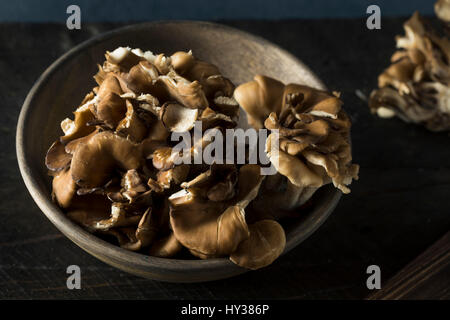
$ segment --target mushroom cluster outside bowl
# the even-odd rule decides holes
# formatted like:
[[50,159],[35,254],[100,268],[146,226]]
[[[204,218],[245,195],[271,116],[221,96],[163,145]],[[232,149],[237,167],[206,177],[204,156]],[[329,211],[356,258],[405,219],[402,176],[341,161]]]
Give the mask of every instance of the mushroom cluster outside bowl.
[[[51,179],[48,175],[44,161],[47,149],[60,135],[60,120],[70,116],[74,107],[94,85],[93,75],[97,72],[97,64],[103,61],[105,52],[122,46],[167,53],[192,50],[196,57],[214,64],[236,85],[252,80],[254,74],[263,74],[280,80],[286,83],[301,83],[320,89],[325,89],[323,83],[301,62],[292,55],[266,40],[232,28],[217,24],[202,22],[159,22],[145,23],[122,28],[93,38],[77,46],[55,61],[38,79],[26,98],[21,111],[17,128],[16,147],[20,170],[26,185],[34,200],[45,215],[59,230],[80,247],[102,261],[127,272],[150,279],[173,282],[200,282],[228,278],[248,271],[234,264],[228,258],[221,258],[202,260],[188,260],[159,258],[128,251],[103,240],[85,230],[70,220],[52,200],[51,193]],[[293,220],[287,225],[283,225],[286,232],[286,253],[311,235],[326,219],[339,201],[342,192],[327,184],[319,189],[312,198],[312,206],[302,214],[301,218]]]

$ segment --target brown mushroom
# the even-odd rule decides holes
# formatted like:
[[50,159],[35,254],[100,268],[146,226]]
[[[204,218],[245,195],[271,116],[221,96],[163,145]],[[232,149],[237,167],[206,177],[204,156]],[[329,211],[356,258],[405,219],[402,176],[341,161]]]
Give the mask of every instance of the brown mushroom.
[[117,133],[126,137],[135,142],[141,142],[147,135],[147,127],[141,119],[137,114],[133,105],[129,100],[126,100],[126,112],[125,116],[118,124],[116,128]]
[[187,108],[175,102],[167,102],[160,108],[160,118],[162,122],[167,129],[172,132],[186,132],[193,128],[198,116],[198,109]]
[[128,47],[119,47],[111,52],[107,51],[105,55],[107,62],[111,64],[121,69],[119,70],[127,71],[134,66],[140,62],[143,58],[137,55]]
[[208,99],[212,99],[217,95],[230,97],[233,93],[234,87],[230,80],[222,76],[218,68],[214,65],[207,62],[195,59],[191,52],[176,52],[171,57],[172,65],[176,72],[191,81],[198,81],[201,85],[205,94]]
[[164,87],[171,99],[175,100],[184,106],[188,108],[195,109],[203,109],[208,106],[208,102],[202,88],[201,84],[197,81],[192,82],[178,75],[175,71],[171,71],[165,75],[161,75],[157,80],[157,83]]
[[272,112],[276,112],[280,110],[281,106],[284,84],[274,79],[264,76],[258,75],[255,76],[253,81],[242,84],[235,89],[234,93],[234,97],[241,107],[246,111],[249,124],[256,129],[260,129],[264,127],[263,122],[269,115]]
[[168,258],[172,257],[178,253],[183,248],[179,241],[176,238],[172,231],[169,235],[157,240],[152,244],[150,248],[149,255],[164,258]]
[[89,110],[89,105],[95,103],[95,97],[93,99],[84,104],[77,109],[74,113],[74,121],[67,118],[61,122],[61,127],[65,135],[60,138],[61,142],[65,144],[72,140],[85,136],[89,134],[95,130],[95,127],[86,125],[91,121],[95,119],[94,114]]
[[261,220],[249,226],[249,230],[250,234],[249,238],[241,242],[236,250],[230,256],[230,260],[236,264],[243,267],[254,270],[264,267],[272,263],[275,259],[279,257],[284,250],[286,242],[285,234],[283,229],[280,224],[272,220]]
[[54,198],[59,206],[63,208],[68,208],[72,204],[72,200],[76,193],[77,186],[75,182],[72,178],[72,172],[71,168],[67,168],[63,171],[61,171],[53,178],[52,185],[52,193]]
[[[172,229],[177,240],[197,256],[205,258],[227,255],[235,251],[240,242],[248,237],[248,229],[245,219],[245,208],[256,196],[263,179],[260,175],[259,166],[255,165],[243,165],[239,172],[237,189],[239,190],[235,197],[230,197],[229,184],[220,182],[235,179],[229,173],[233,172],[232,166],[222,165],[215,165],[192,181],[181,185],[186,189],[172,195],[169,199],[171,203],[170,218]],[[227,196],[217,197],[219,193],[210,191],[219,189],[224,190]],[[221,186],[214,190],[217,185]],[[212,201],[211,197],[217,201]]]
[[57,172],[66,168],[69,166],[72,158],[71,154],[66,152],[65,147],[58,139],[51,146],[47,152],[45,159],[46,166],[49,170]]
[[115,167],[126,170],[135,169],[139,168],[142,164],[141,150],[140,146],[126,139],[116,135],[111,132],[107,131],[101,132],[92,137],[88,142],[79,146],[73,155],[71,168],[73,180],[81,187],[96,187],[102,185],[109,179]]
[[[450,130],[450,108],[448,107],[450,99],[450,42],[448,37],[441,37],[424,21],[417,11],[404,25],[405,35],[395,37],[398,50],[392,57],[392,63],[379,77],[378,90],[374,90],[370,95],[369,106],[372,112],[377,114],[381,117],[391,117],[396,115],[406,122],[411,122],[423,125],[431,131],[439,131]],[[444,6],[444,2],[440,2],[436,7]]]
[[[297,206],[302,205],[306,200],[306,195],[313,196],[311,190],[316,190],[323,185],[331,182],[345,193],[349,192],[347,186],[353,179],[357,179],[358,166],[351,163],[351,151],[349,139],[350,121],[342,109],[342,103],[338,94],[330,93],[303,85],[291,84],[284,86],[281,82],[262,76],[256,76],[254,81],[241,85],[236,89],[235,98],[249,114],[249,123],[258,128],[262,125],[273,132],[268,137],[266,141],[266,150],[269,160],[279,173],[287,177],[289,181],[288,185],[292,199],[298,199]],[[279,205],[291,207],[295,203],[282,201]],[[340,143],[334,147],[333,143]],[[325,162],[326,168],[322,169]],[[283,198],[281,194],[278,198]]]

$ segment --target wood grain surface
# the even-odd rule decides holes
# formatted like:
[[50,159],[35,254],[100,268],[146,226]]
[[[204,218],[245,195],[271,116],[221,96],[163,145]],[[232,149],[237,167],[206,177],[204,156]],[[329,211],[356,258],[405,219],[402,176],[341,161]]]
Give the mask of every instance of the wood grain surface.
[[[63,24],[0,24],[0,69],[3,75],[0,84],[1,111],[0,124],[0,193],[1,197],[0,248],[0,299],[90,299],[95,298],[124,299],[241,299],[264,298],[291,299],[357,299],[367,297],[371,292],[366,287],[367,265],[376,264],[381,267],[383,284],[449,230],[449,226],[450,158],[449,137],[447,133],[435,134],[396,119],[386,120],[375,118],[369,112],[366,103],[355,94],[356,89],[367,96],[376,84],[376,77],[387,65],[394,48],[394,36],[402,32],[402,19],[383,19],[382,30],[369,31],[365,27],[365,20],[274,21],[236,21],[224,23],[264,37],[288,50],[307,64],[325,83],[330,89],[341,91],[345,106],[353,121],[352,135],[355,161],[361,165],[360,180],[352,184],[352,194],[343,197],[335,211],[321,228],[297,248],[267,268],[223,281],[197,284],[169,284],[137,278],[106,265],[84,252],[59,233],[36,206],[25,188],[17,166],[14,141],[17,118],[25,96],[40,74],[57,58],[75,45],[97,34],[124,25],[114,24],[84,24],[81,31],[68,31]],[[82,272],[82,290],[68,290],[66,286],[66,267],[72,264],[80,265]]]
[[447,232],[443,237],[415,259],[393,277],[386,282],[379,291],[369,297],[369,300],[406,300],[421,299],[437,299],[446,300],[450,299],[450,232]]

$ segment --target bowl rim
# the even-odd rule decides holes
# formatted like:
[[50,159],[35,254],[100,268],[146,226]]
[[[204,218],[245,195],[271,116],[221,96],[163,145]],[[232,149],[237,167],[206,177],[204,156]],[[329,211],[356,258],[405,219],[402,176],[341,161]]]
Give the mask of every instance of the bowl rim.
[[[155,257],[127,250],[106,241],[90,233],[69,219],[57,205],[52,202],[48,194],[39,187],[36,175],[32,172],[30,163],[26,156],[25,139],[25,124],[36,95],[46,84],[59,67],[82,51],[88,48],[122,33],[151,27],[157,25],[198,25],[230,32],[256,42],[273,47],[303,67],[322,88],[327,88],[314,72],[296,57],[276,44],[256,35],[231,27],[217,23],[202,21],[180,20],[162,20],[156,21],[139,23],[125,26],[97,35],[77,45],[55,60],[37,79],[30,90],[21,108],[16,131],[16,153],[20,171],[25,184],[34,201],[45,215],[57,228],[61,232],[73,242],[84,250],[98,258],[104,262],[131,273],[138,274],[135,269],[128,270],[122,263],[131,262],[136,266],[150,269],[154,272],[161,270],[172,274],[187,270],[191,271],[222,270],[232,271],[236,275],[250,270],[235,265],[227,258],[218,258],[203,260],[176,259]],[[311,222],[309,228],[304,228],[303,232],[298,232],[287,240],[283,255],[295,247],[317,230],[328,217],[336,206],[341,196],[341,192],[334,188],[330,191],[328,205],[323,209],[323,213],[316,220]],[[150,278],[166,281],[172,280],[161,279],[156,273]],[[141,276],[149,278],[148,273],[141,273]],[[105,256],[113,260],[105,260]],[[185,282],[179,279],[175,282]]]

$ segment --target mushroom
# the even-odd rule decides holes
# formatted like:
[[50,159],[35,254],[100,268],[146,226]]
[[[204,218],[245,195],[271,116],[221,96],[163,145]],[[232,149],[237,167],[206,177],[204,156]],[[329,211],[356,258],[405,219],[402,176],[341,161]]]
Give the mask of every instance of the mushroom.
[[154,83],[159,76],[157,69],[154,65],[147,61],[141,61],[130,69],[128,73],[122,73],[116,77],[122,82],[122,86],[127,89],[123,91],[130,91],[136,94],[145,93],[150,93],[154,95],[158,95],[162,94],[162,90],[157,87]]
[[211,109],[217,112],[225,115],[230,117],[233,121],[237,121],[239,116],[239,105],[236,100],[232,97],[220,96],[214,98],[213,102],[210,106]]
[[91,232],[95,232],[96,231],[94,227],[98,222],[109,218],[111,209],[111,202],[107,198],[102,195],[92,194],[80,196],[75,196],[70,206],[66,208],[67,212],[67,216],[72,220],[77,223]]
[[137,251],[149,246],[152,243],[156,236],[158,231],[158,222],[154,216],[150,207],[145,212],[140,220],[135,233],[135,240],[128,243],[121,245],[126,249],[134,251]]
[[72,204],[72,200],[76,193],[77,186],[75,182],[72,177],[72,173],[71,168],[66,168],[65,170],[61,171],[53,178],[52,185],[52,194],[58,205],[63,208],[68,208]]
[[[353,179],[357,179],[358,166],[351,163],[351,151],[349,139],[350,121],[342,108],[342,102],[337,94],[332,94],[325,91],[298,84],[291,84],[285,85],[278,81],[264,76],[255,76],[254,81],[240,85],[236,90],[234,96],[238,102],[248,114],[249,124],[257,128],[264,127],[272,131],[266,141],[266,152],[270,161],[279,173],[287,178],[288,194],[292,201],[287,201],[285,195],[269,194],[268,199],[284,199],[284,201],[272,201],[271,210],[276,210],[275,206],[286,209],[291,209],[305,203],[320,186],[331,182],[344,193],[350,192],[347,186]],[[270,205],[270,201],[265,202]]]
[[203,109],[208,106],[208,102],[205,95],[201,85],[197,80],[192,82],[181,76],[172,70],[165,75],[159,76],[156,83],[162,86],[166,91],[170,98],[178,102],[188,108],[195,109]]
[[61,142],[65,144],[72,140],[85,136],[89,134],[95,130],[95,127],[86,125],[91,121],[95,119],[94,114],[89,110],[89,105],[96,102],[96,98],[92,98],[92,99],[78,107],[74,114],[74,120],[70,120],[69,118],[64,119],[61,123],[61,127],[65,135],[60,138]]
[[80,186],[86,188],[99,186],[105,183],[110,177],[114,169],[118,168],[126,170],[135,169],[139,168],[142,164],[142,160],[141,155],[142,151],[139,145],[135,144],[129,140],[118,136],[109,131],[105,131],[97,134],[76,149],[72,159],[71,171],[73,180]]
[[172,257],[178,253],[183,248],[179,241],[176,238],[172,231],[169,235],[155,241],[151,246],[149,251],[149,255],[164,258],[168,258]]
[[177,154],[173,152],[171,147],[163,147],[156,149],[151,156],[153,165],[156,169],[163,171],[165,171],[173,168],[175,165],[174,161],[177,156]]
[[[195,256],[203,259],[228,256],[233,262],[248,268],[259,268],[272,262],[283,250],[285,242],[283,229],[277,223],[255,213],[262,203],[258,199],[265,177],[260,174],[260,165],[198,164],[177,164],[175,160],[179,155],[174,149],[174,143],[167,140],[171,132],[187,132],[192,130],[195,122],[200,121],[206,134],[190,146],[191,156],[195,156],[212,141],[213,131],[236,127],[239,117],[239,104],[233,97],[234,85],[212,64],[196,59],[191,52],[178,52],[169,57],[123,46],[105,54],[106,60],[94,77],[98,85],[84,99],[75,112],[75,120],[65,119],[61,125],[65,135],[51,146],[46,155],[46,164],[53,178],[53,198],[69,217],[92,233],[113,236],[124,249],[143,252],[159,257],[173,257],[184,248]],[[310,158],[311,163],[305,164],[312,173],[322,178],[327,174],[337,178],[340,172],[335,169],[348,159],[344,136],[349,130],[348,120],[341,113],[339,99],[327,96],[312,103],[315,107],[300,111],[292,100],[294,96],[300,101],[308,93],[297,93],[298,87],[293,87],[293,95],[287,93],[285,102],[285,86],[276,80],[257,76],[254,87],[258,90],[256,103],[246,98],[256,121],[274,131],[278,129],[284,134],[280,150],[300,161]],[[293,196],[296,202],[307,194],[311,186],[299,187],[290,182],[287,177],[277,173],[287,187],[285,194]],[[329,159],[321,157],[323,150],[337,155]],[[264,190],[269,192],[268,185],[277,184],[272,181],[264,185]],[[286,173],[294,182],[298,178],[292,173]],[[278,199],[284,202],[288,201],[279,194]],[[307,149],[320,144],[320,149]],[[267,218],[278,218],[274,213]]]
[[71,154],[66,152],[65,147],[58,139],[51,146],[47,152],[45,159],[46,166],[49,170],[57,172],[67,168],[70,164],[72,158]]
[[181,184],[187,178],[190,169],[189,165],[181,164],[171,169],[164,171],[159,171],[157,174],[157,179],[158,185],[162,187],[162,189],[169,189],[175,185],[177,186]]
[[126,108],[127,110],[125,116],[118,124],[116,128],[117,133],[126,137],[135,142],[141,142],[147,135],[147,127],[141,119],[137,114],[133,105],[129,100],[126,100]]
[[167,102],[160,108],[160,118],[162,122],[167,129],[172,132],[186,132],[193,128],[198,116],[198,109],[187,108],[175,102]]
[[438,0],[434,5],[434,9],[436,14],[438,17],[438,18],[447,23],[450,23],[450,0]]
[[111,206],[111,217],[97,221],[92,221],[90,228],[95,230],[99,230],[106,231],[112,228],[121,227],[128,227],[137,226],[140,220],[141,220],[141,216],[137,215],[128,215],[125,209],[114,202]]
[[111,52],[107,51],[105,55],[107,63],[114,66],[120,70],[127,71],[140,62],[143,58],[137,55],[131,48],[127,47],[119,47]]
[[[371,111],[381,117],[387,118],[396,115],[405,121],[423,125],[431,131],[442,131],[450,129],[450,97],[450,40],[446,37],[439,37],[416,12],[404,25],[405,35],[396,37],[398,51],[392,56],[392,63],[378,78],[378,89],[373,91],[370,96],[369,105]],[[444,6],[443,2],[438,6]]]
[[[186,247],[194,254],[202,258],[213,257],[228,255],[235,251],[238,245],[249,236],[248,227],[245,220],[245,208],[256,196],[263,179],[259,172],[259,165],[243,165],[239,171],[237,188],[239,192],[233,198],[229,191],[225,192],[227,196],[218,198],[218,189],[229,190],[229,183],[223,181],[235,179],[229,174],[235,170],[232,166],[224,165],[213,165],[211,168],[194,179],[182,185],[184,189],[170,196],[170,221],[174,234],[178,241]],[[217,190],[213,188],[221,183]],[[215,190],[212,194],[209,190]],[[212,201],[210,196],[216,201]]]
[[249,230],[250,234],[249,238],[241,242],[236,250],[230,256],[230,260],[239,266],[254,270],[264,267],[272,263],[275,259],[279,257],[284,250],[286,242],[286,239],[284,231],[280,224],[273,220],[260,220],[253,224],[249,225]]
[[103,97],[97,105],[93,108],[92,108],[97,119],[104,123],[108,128],[112,129],[116,128],[120,121],[124,118],[127,111],[126,103],[119,95],[111,91],[112,92],[105,93]]
[[256,129],[260,129],[264,127],[263,121],[268,117],[271,112],[277,112],[281,107],[282,97],[284,88],[284,84],[274,79],[256,74],[253,81],[242,84],[235,89],[234,93],[234,97],[241,107],[246,111],[249,124]]
[[207,98],[211,99],[218,95],[229,97],[233,95],[234,86],[230,80],[222,76],[218,68],[214,65],[207,62],[196,59],[193,57],[192,52],[176,52],[171,57],[172,65],[175,71],[190,81],[197,81],[200,83]]

